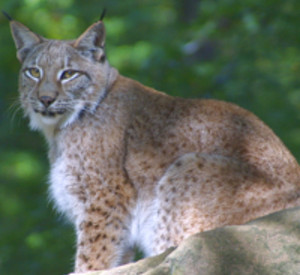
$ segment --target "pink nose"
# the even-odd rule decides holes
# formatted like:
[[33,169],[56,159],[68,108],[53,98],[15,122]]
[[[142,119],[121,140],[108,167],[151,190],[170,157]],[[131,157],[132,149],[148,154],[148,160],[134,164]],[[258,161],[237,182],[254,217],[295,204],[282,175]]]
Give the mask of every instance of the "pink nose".
[[49,107],[55,100],[55,98],[48,96],[43,96],[39,97],[40,102],[46,107]]

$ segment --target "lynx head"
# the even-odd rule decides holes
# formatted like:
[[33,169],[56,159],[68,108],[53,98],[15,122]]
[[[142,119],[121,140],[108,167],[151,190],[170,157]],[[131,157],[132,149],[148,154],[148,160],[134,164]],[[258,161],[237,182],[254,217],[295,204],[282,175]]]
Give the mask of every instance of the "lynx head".
[[70,41],[52,40],[46,39],[31,31],[25,25],[11,19],[10,24],[12,33],[17,49],[17,56],[22,65],[20,70],[19,83],[20,100],[26,116],[30,117],[30,124],[33,129],[42,129],[47,136],[50,129],[54,130],[65,127],[78,119],[84,113],[93,113],[107,93],[110,86],[117,76],[117,71],[110,67],[106,59],[104,50],[105,34],[103,22],[99,21],[90,26],[78,39]]

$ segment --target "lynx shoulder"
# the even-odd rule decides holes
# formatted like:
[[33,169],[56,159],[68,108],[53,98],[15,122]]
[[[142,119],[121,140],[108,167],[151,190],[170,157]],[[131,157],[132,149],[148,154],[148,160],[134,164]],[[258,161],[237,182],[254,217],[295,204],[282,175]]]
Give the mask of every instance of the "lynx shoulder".
[[99,21],[90,26],[79,38],[72,41],[62,41],[45,39],[18,22],[11,19],[11,28],[21,66],[19,81],[20,101],[32,128],[43,131],[49,145],[50,173],[50,192],[58,209],[66,214],[73,223],[77,234],[76,272],[104,269],[119,265],[129,260],[134,246],[139,246],[147,257],[162,252],[169,247],[176,245],[191,234],[229,224],[240,224],[269,213],[289,207],[300,205],[300,171],[298,163],[276,135],[253,114],[235,105],[215,100],[198,100],[174,98],[119,75],[118,71],[110,66],[104,53],[105,32],[103,22]]

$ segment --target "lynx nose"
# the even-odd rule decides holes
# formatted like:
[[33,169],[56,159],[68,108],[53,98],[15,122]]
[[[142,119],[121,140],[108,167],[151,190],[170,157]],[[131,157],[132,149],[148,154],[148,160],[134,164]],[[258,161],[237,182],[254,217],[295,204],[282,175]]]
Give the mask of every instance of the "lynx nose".
[[39,98],[40,102],[46,107],[49,107],[55,100],[56,99],[50,96],[42,96],[40,97]]

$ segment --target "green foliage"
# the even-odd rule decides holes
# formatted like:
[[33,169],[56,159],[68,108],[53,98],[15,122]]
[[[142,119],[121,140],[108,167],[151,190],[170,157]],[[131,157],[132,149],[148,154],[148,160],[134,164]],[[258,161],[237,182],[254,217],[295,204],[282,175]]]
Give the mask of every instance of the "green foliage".
[[[85,1],[65,0],[0,0],[1,9],[5,10],[14,18],[46,37],[58,39],[71,39],[76,37],[92,23],[98,19],[104,7],[108,10],[105,20],[107,32],[107,51],[109,60],[125,75],[136,79],[145,84],[174,95],[183,97],[216,98],[234,102],[254,112],[274,130],[298,159],[300,159],[300,134],[299,119],[300,97],[300,38],[298,34],[300,2],[296,0],[285,1],[273,0],[260,1],[256,0],[235,1],[231,0],[204,0],[200,1],[186,0],[166,1],[150,0],[103,1],[89,0]],[[15,57],[15,48],[10,35],[8,23],[4,16],[0,16],[0,188],[0,274],[63,274],[71,271],[74,251],[74,235],[70,226],[54,213],[47,197],[47,178],[48,164],[46,158],[46,147],[41,136],[29,131],[17,104],[17,75],[19,64]]]

